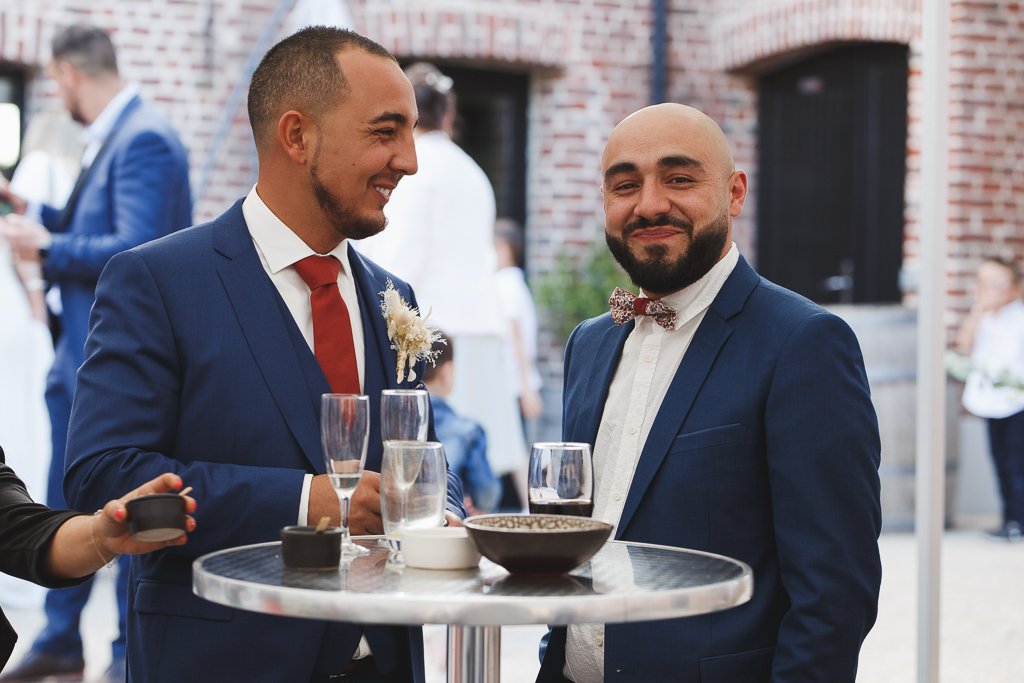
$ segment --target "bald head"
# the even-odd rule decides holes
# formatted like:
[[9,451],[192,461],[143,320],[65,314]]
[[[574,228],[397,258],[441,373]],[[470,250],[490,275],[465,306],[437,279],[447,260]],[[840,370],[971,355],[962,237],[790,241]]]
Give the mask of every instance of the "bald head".
[[669,103],[646,107],[624,119],[611,133],[602,160],[602,192],[604,201],[606,242],[615,257],[634,281],[649,296],[660,296],[683,289],[701,278],[728,252],[731,245],[732,219],[741,213],[746,193],[746,174],[736,169],[728,142],[718,125],[702,112],[684,105]]
[[613,129],[606,146],[602,163],[603,172],[607,177],[612,165],[629,162],[625,157],[635,150],[648,152],[653,149],[664,149],[667,158],[677,158],[685,164],[699,164],[716,177],[724,177],[736,170],[730,146],[719,125],[704,113],[692,107],[676,103],[662,103],[641,109],[628,116]]

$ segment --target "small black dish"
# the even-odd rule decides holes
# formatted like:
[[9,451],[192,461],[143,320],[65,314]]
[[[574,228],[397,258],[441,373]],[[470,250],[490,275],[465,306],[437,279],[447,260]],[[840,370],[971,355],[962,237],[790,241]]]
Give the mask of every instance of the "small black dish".
[[172,540],[186,533],[186,499],[181,495],[165,493],[142,496],[126,501],[129,527],[132,536],[136,541],[157,542]]
[[335,570],[339,567],[341,556],[341,529],[337,527],[328,528],[318,534],[315,526],[285,526],[281,532],[281,555],[285,568],[310,571],[320,571]]

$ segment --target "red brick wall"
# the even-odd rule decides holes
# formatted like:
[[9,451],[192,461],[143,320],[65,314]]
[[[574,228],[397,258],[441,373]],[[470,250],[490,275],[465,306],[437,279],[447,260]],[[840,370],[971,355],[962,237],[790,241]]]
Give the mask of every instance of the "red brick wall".
[[[29,82],[27,111],[61,107],[52,82],[41,73],[50,57],[50,42],[55,32],[76,21],[88,21],[109,30],[118,50],[119,68],[124,79],[139,83],[143,96],[160,107],[176,125],[190,153],[193,186],[199,194],[195,214],[197,221],[214,217],[246,191],[255,178],[255,156],[245,112],[244,87],[239,106],[226,113],[226,105],[236,84],[244,77],[246,60],[279,3],[263,0],[240,3],[221,0],[135,0],[121,3],[116,0],[73,1],[37,0],[21,2],[2,0],[0,4],[0,59],[23,65],[39,76]],[[228,125],[220,145],[213,151],[214,140],[226,120]],[[197,186],[203,176],[209,179],[202,189]]]
[[956,2],[951,9],[950,91],[950,235],[949,263],[951,308],[963,313],[969,307],[975,269],[982,258],[993,255],[1017,258],[1018,263],[1024,262],[1024,3],[1002,0],[995,2]]
[[[401,57],[461,59],[531,74],[527,191],[530,269],[542,273],[562,250],[600,239],[603,220],[598,190],[600,154],[609,129],[626,115],[649,102],[653,0],[349,0],[356,29],[383,43]],[[89,20],[113,31],[125,77],[141,84],[144,95],[162,106],[178,127],[191,151],[194,185],[202,184],[196,219],[212,218],[247,191],[255,176],[255,159],[244,109],[247,62],[284,33],[274,13],[291,0],[132,0],[35,0],[28,2],[0,1],[0,59],[36,69],[46,63],[53,30],[76,20]],[[672,0],[668,17],[669,51],[668,98],[700,107],[719,121],[734,145],[737,163],[751,174],[751,197],[734,233],[742,251],[756,263],[757,125],[756,74],[836,41],[894,41],[911,45],[905,257],[905,279],[912,293],[916,280],[919,209],[920,94],[919,0]],[[983,254],[1007,249],[1020,257],[1024,244],[1024,4],[1010,0],[953,0],[951,51],[951,210],[950,285],[952,314],[966,309],[972,271]],[[51,83],[42,77],[31,82],[29,109],[58,106]],[[553,351],[550,369],[557,374],[557,355]]]

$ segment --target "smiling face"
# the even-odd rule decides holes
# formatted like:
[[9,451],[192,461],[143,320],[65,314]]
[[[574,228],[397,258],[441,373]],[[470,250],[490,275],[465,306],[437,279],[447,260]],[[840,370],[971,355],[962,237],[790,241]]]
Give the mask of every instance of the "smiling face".
[[357,50],[349,50],[341,55],[340,63],[348,85],[348,90],[337,105],[330,107],[315,120],[316,136],[308,172],[310,187],[325,221],[342,238],[361,239],[380,232],[386,224],[383,209],[392,191],[403,176],[415,173],[417,169],[413,130],[418,115],[411,85],[397,63],[389,59]]
[[626,118],[612,131],[602,159],[606,241],[613,255],[633,280],[649,296],[657,298],[684,288],[704,276],[728,251],[731,239],[731,220],[741,212],[746,192],[746,173],[734,170],[729,146],[717,124],[699,111],[679,104],[662,104],[643,109]]

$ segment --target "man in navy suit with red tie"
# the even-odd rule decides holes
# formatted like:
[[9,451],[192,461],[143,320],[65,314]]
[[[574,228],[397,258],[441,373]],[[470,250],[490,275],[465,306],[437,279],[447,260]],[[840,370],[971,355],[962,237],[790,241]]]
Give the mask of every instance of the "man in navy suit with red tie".
[[677,103],[645,108],[625,119],[611,132],[602,163],[607,245],[643,295],[616,290],[611,313],[580,324],[565,349],[564,439],[592,443],[595,475],[594,517],[613,523],[617,539],[691,548],[734,557],[753,567],[754,597],[742,606],[710,615],[647,623],[572,626],[554,629],[546,639],[539,681],[671,681],[683,683],[854,683],[860,646],[875,619],[881,570],[877,542],[880,527],[878,431],[858,342],[845,322],[814,304],[757,276],[731,241],[732,221],[744,207],[747,174],[735,168],[729,145],[717,124],[701,112]]
[[[379,392],[396,386],[396,353],[390,346],[379,298],[390,279],[403,298],[416,304],[409,286],[349,249],[349,241],[375,234],[385,227],[383,208],[400,179],[417,171],[412,132],[418,116],[412,87],[393,56],[377,44],[350,31],[313,26],[288,37],[269,50],[252,77],[248,105],[259,161],[258,181],[248,195],[215,220],[114,257],[100,280],[70,431],[65,491],[80,509],[92,509],[129,484],[169,470],[205,494],[189,545],[133,560],[129,613],[128,681],[380,681],[423,681],[422,637],[419,629],[287,619],[228,608],[201,599],[192,594],[191,564],[197,555],[233,546],[275,540],[284,525],[314,523],[325,514],[338,524],[339,503],[325,473],[318,430],[321,393],[357,390],[372,397],[371,429],[379,433]],[[353,534],[382,533],[379,493],[382,445],[371,437],[365,472],[352,499],[350,524]],[[449,476],[448,507],[451,522],[463,516],[461,484]]]

